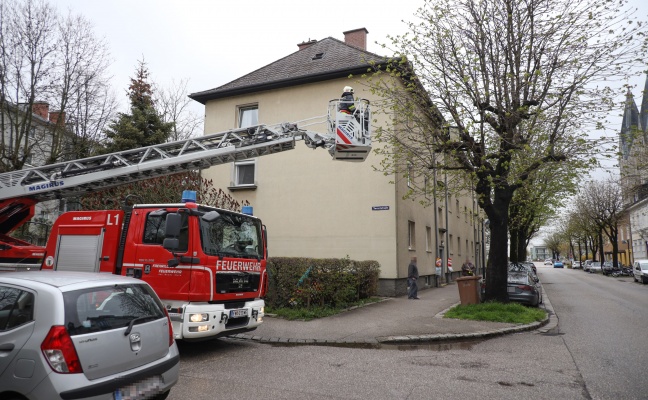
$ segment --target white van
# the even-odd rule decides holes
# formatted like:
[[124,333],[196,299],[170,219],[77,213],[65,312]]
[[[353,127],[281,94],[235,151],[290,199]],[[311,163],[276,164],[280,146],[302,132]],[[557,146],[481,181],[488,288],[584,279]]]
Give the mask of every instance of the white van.
[[636,282],[638,281],[642,283],[648,283],[648,260],[645,259],[641,260],[635,260],[633,267],[633,271],[634,281]]

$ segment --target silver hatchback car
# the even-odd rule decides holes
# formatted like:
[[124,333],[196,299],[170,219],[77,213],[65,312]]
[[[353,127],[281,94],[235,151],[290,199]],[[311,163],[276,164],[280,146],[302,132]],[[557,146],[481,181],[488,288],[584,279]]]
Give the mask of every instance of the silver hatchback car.
[[77,399],[117,400],[166,398],[179,377],[179,355],[168,314],[152,288],[142,280],[102,273],[50,271],[0,272],[0,399],[12,400]]

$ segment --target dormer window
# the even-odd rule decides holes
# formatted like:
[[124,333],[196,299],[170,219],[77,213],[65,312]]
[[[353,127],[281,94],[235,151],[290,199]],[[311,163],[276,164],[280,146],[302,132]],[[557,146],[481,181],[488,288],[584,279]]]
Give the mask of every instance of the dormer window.
[[316,60],[321,59],[323,58],[323,54],[325,53],[317,53],[312,59],[312,60]]

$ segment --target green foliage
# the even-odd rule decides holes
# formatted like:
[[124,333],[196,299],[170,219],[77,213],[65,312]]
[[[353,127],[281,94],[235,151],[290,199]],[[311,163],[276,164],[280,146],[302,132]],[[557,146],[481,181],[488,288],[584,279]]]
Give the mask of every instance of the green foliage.
[[509,303],[487,302],[486,303],[463,305],[459,305],[446,312],[444,318],[451,318],[468,320],[487,321],[508,323],[525,324],[544,320],[547,314],[543,309],[527,307],[518,303]]
[[140,61],[136,74],[136,78],[131,78],[128,96],[131,103],[130,114],[120,113],[116,121],[109,125],[105,133],[109,141],[104,152],[109,153],[164,143],[172,133],[174,123],[165,123],[154,107],[153,94],[151,85],[148,81],[148,71],[144,62]]
[[292,307],[274,308],[266,305],[266,313],[289,320],[306,320],[306,321],[318,318],[322,318],[338,314],[353,307],[360,306],[377,302],[382,299],[378,297],[371,297],[358,300],[349,304],[349,307],[326,307],[312,306],[308,308],[302,307]]
[[320,259],[275,257],[268,259],[267,265],[269,280],[269,288],[266,302],[270,308],[305,308],[318,307],[322,309],[345,307],[360,300],[376,296],[380,265],[375,261],[353,261],[348,258],[340,259]]

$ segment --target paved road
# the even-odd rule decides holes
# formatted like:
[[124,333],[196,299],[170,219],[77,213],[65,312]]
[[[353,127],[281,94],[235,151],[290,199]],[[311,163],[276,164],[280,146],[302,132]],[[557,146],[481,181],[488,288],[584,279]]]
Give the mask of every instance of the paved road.
[[[643,342],[646,331],[646,314],[640,310],[640,304],[645,309],[648,287],[625,280],[589,275],[580,271],[554,269],[540,266],[540,273],[547,294],[559,318],[558,326],[547,332],[534,331],[509,335],[481,341],[447,344],[386,346],[371,348],[273,345],[239,340],[223,340],[181,345],[181,380],[171,393],[170,400],[243,399],[440,399],[636,399],[647,398],[645,374],[648,353]],[[626,340],[632,337],[638,347],[629,350]],[[618,336],[623,343],[607,340],[608,336]],[[633,372],[628,370],[638,366],[643,369]],[[643,318],[638,322],[632,322],[635,317]]]
[[648,368],[648,286],[637,283],[630,277],[607,277],[601,274],[590,274],[579,270],[561,269],[539,266],[539,273],[545,289],[559,318],[559,324],[556,333],[561,336],[586,384],[587,393],[594,399],[648,399],[648,379],[646,375]]

